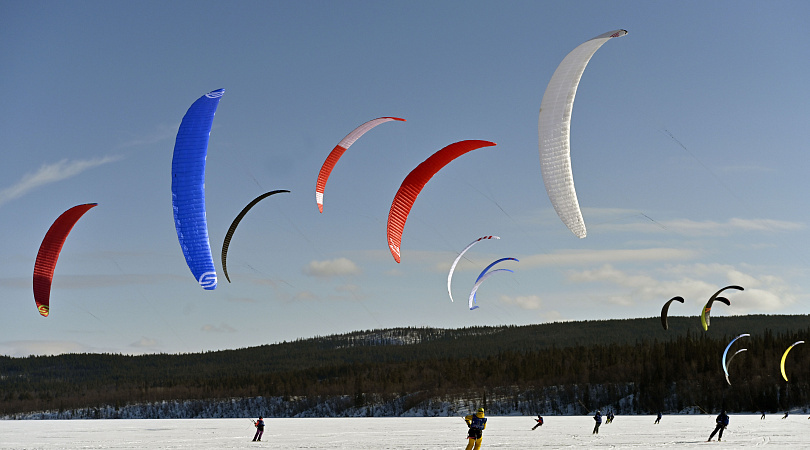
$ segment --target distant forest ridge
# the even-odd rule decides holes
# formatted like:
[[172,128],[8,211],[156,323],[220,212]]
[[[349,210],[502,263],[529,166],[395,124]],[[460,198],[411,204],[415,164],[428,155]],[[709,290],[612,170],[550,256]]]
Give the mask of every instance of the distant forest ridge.
[[[678,409],[679,403],[713,405],[719,403],[748,410],[771,409],[806,403],[810,400],[810,357],[799,347],[790,354],[789,384],[782,379],[778,366],[783,351],[796,340],[810,340],[810,315],[751,315],[712,318],[708,332],[703,330],[697,317],[669,317],[669,329],[664,331],[659,317],[634,319],[567,322],[520,326],[471,327],[458,329],[402,328],[359,331],[242,349],[171,355],[69,354],[54,356],[0,357],[0,415],[31,411],[96,407],[148,402],[276,396],[280,398],[331,398],[350,396],[356,409],[369,400],[390,402],[407,397],[411,403],[461,395],[486,396],[486,392],[506,388],[538,401],[550,389],[569,389],[569,402],[611,404],[633,398],[633,408]],[[741,333],[751,334],[734,345],[749,350],[734,360],[733,387],[725,382],[721,359],[723,348]]]

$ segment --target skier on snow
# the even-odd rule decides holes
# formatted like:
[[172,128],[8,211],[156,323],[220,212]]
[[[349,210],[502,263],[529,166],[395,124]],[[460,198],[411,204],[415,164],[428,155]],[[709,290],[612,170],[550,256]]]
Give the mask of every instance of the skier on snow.
[[602,417],[601,410],[597,410],[597,411],[593,418],[595,421],[595,426],[593,430],[592,434],[598,434],[600,425],[602,424]]
[[716,427],[709,437],[707,442],[711,441],[715,434],[719,432],[718,438],[718,442],[722,440],[723,430],[729,425],[729,416],[722,409],[721,412],[716,418]]
[[482,440],[482,433],[486,426],[487,419],[484,416],[484,408],[479,408],[477,412],[473,415],[467,415],[464,419],[467,424],[469,429],[468,434],[468,443],[465,450],[477,450],[480,448]]
[[253,441],[261,441],[261,437],[263,433],[265,425],[264,421],[263,421],[262,417],[259,417],[257,421],[254,422],[254,424],[257,429],[256,433],[254,436]]
[[531,429],[534,430],[538,427],[543,425],[544,421],[542,417],[543,416],[538,415],[536,420],[535,418],[535,421],[538,423]]

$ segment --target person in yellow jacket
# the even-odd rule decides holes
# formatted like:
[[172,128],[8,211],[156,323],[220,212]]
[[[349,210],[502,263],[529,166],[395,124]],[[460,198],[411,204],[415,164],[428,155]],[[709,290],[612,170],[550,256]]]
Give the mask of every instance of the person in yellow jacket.
[[487,418],[484,417],[484,408],[479,408],[477,412],[473,415],[467,415],[464,419],[467,424],[469,429],[468,434],[468,443],[465,450],[477,450],[480,448],[482,440],[482,433],[486,426]]

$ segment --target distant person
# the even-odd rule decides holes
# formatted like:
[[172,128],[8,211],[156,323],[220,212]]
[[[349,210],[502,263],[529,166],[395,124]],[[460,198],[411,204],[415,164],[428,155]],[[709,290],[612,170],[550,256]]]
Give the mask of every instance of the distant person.
[[606,424],[611,424],[615,416],[614,415],[611,409],[609,411],[606,417],[607,417]]
[[536,420],[535,418],[535,421],[538,423],[531,429],[534,430],[538,427],[543,425],[544,421],[542,417],[543,416],[538,415]]
[[260,416],[257,421],[254,422],[254,424],[257,429],[256,433],[254,436],[253,441],[261,441],[261,437],[262,437],[265,426],[265,424],[262,417]]
[[657,424],[659,424],[662,417],[662,413],[659,411],[657,415],[656,419],[654,423]]
[[479,408],[475,414],[466,416],[464,419],[469,429],[468,432],[468,443],[465,450],[477,450],[480,448],[482,441],[482,433],[486,426],[487,420],[484,416],[484,408]]
[[709,437],[707,442],[711,441],[715,434],[719,432],[718,438],[718,442],[720,442],[723,434],[723,430],[728,426],[729,422],[729,416],[722,409],[720,413],[716,418],[716,427]]
[[764,420],[765,418],[765,413],[764,409],[761,413],[761,420]]
[[600,425],[602,424],[602,415],[600,410],[597,410],[596,414],[592,417],[595,421],[595,425],[592,434],[598,434]]
[[782,419],[786,419],[789,415],[789,411],[786,411],[783,417],[782,418]]

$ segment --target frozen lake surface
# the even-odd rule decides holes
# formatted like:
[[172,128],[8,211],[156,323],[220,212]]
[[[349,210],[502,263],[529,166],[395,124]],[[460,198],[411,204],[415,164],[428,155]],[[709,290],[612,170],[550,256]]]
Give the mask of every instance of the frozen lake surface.
[[[366,418],[266,419],[267,426],[262,442],[251,442],[255,430],[249,419],[197,419],[0,421],[0,449],[238,449],[242,448],[379,450],[384,449],[463,449],[466,444],[466,426],[461,418]],[[598,435],[592,435],[593,419],[588,416],[544,416],[545,424],[533,432],[534,417],[491,416],[484,434],[482,449],[579,448],[694,448],[703,447],[741,448],[767,446],[774,448],[810,448],[810,420],[804,415],[795,414],[782,421],[782,415],[771,414],[761,421],[759,415],[732,415],[722,443],[705,442],[714,427],[714,415],[665,415],[660,424],[654,426],[654,416],[617,416],[612,424],[603,424]]]

